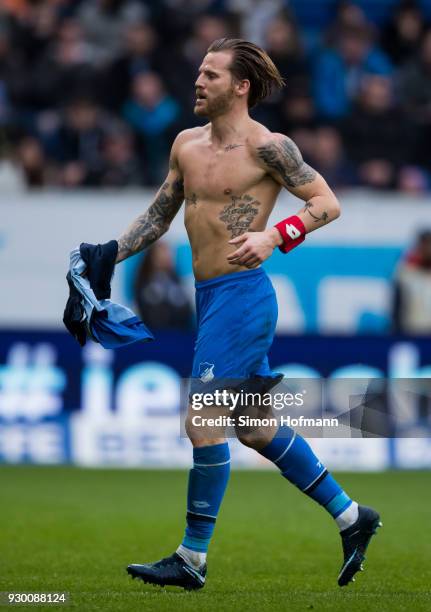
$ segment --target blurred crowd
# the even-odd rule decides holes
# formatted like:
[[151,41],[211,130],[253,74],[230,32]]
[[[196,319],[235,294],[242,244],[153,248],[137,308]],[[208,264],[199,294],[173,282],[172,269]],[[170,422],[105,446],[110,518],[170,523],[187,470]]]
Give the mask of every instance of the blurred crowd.
[[418,233],[414,244],[399,263],[394,280],[394,285],[392,311],[392,331],[395,333],[411,335],[431,335],[431,229],[427,228]]
[[0,7],[0,187],[5,188],[60,186],[64,188],[156,186],[164,179],[171,142],[179,130],[199,124],[193,113],[194,83],[199,65],[211,41],[224,36],[241,36],[262,45],[270,54],[288,85],[255,110],[253,116],[273,130],[293,137],[307,159],[334,187],[365,186],[383,190],[392,189],[415,194],[431,190],[431,159],[427,146],[431,136],[431,27],[428,23],[422,2],[393,0],[384,19],[376,24],[358,2],[318,1],[332,17],[321,26],[308,27],[299,18],[296,1],[283,0],[71,0],[2,0]]

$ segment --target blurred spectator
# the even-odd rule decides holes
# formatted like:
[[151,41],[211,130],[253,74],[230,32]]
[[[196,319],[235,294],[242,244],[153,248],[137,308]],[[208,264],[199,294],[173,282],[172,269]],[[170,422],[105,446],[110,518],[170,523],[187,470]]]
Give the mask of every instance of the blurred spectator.
[[211,43],[215,40],[229,35],[229,33],[226,21],[219,17],[211,15],[201,15],[195,22],[192,35],[186,42],[183,48],[183,52],[193,68],[197,72],[198,69],[207,50]]
[[390,22],[383,31],[381,40],[383,48],[395,65],[400,65],[415,57],[419,49],[425,27],[424,17],[420,7],[415,0],[405,0],[400,2]]
[[103,142],[102,155],[102,164],[100,175],[99,184],[104,187],[120,187],[137,186],[143,183],[140,165],[134,150],[133,136],[126,126],[120,126],[116,128],[111,127]]
[[34,65],[47,50],[55,36],[57,28],[59,24],[59,7],[61,2],[51,2],[46,0],[37,2],[23,2],[15,3],[15,8],[12,2],[9,3],[11,10],[16,9],[16,18],[12,23],[11,33],[13,37],[15,49],[21,58],[29,65]]
[[128,26],[142,20],[146,15],[145,4],[136,0],[85,0],[78,12],[78,18],[83,28],[87,40],[92,50],[92,57],[95,64],[100,66],[106,64],[120,55],[124,38],[123,34]]
[[316,62],[314,72],[314,86],[316,102],[318,110],[322,116],[336,118],[345,116],[349,111],[352,101],[357,96],[362,78],[366,74],[374,74],[387,75],[391,73],[391,65],[389,60],[383,52],[374,46],[370,30],[364,27],[344,28],[340,33],[334,49],[326,49],[321,53]]
[[237,14],[240,18],[240,36],[261,46],[265,46],[265,31],[270,22],[286,7],[287,3],[285,0],[266,0],[263,2],[260,0],[227,0],[227,7],[230,12]]
[[[271,20],[268,25],[265,32],[265,47],[279,70],[286,83],[286,88],[280,91],[276,91],[252,111],[252,117],[263,124],[273,132],[281,132],[294,126],[288,126],[289,120],[287,116],[290,109],[294,107],[295,99],[301,98],[301,105],[297,105],[296,109],[301,116],[307,113],[307,105],[302,106],[303,98],[307,96],[309,90],[307,61],[305,55],[295,23],[283,13]],[[297,128],[296,117],[290,117]]]
[[43,151],[37,139],[31,137],[27,137],[22,139],[17,148],[17,157],[19,164],[22,169],[27,187],[32,188],[44,187],[47,183],[47,174],[48,168]]
[[273,92],[271,96],[260,104],[252,112],[252,117],[263,124],[272,131],[281,132],[286,126],[287,105],[292,105],[292,95],[295,93],[302,97],[309,92],[307,63],[298,32],[293,21],[281,13],[269,22],[265,32],[265,47],[286,82],[286,89]]
[[412,126],[402,111],[395,106],[391,79],[386,76],[370,75],[363,79],[360,95],[356,106],[350,118],[345,122],[344,129],[345,145],[352,160],[358,164],[359,181],[364,185],[380,189],[388,189],[395,186],[397,169],[404,165],[411,163],[413,137]]
[[69,18],[62,21],[60,25],[57,33],[53,50],[58,63],[61,65],[69,66],[86,64],[90,64],[93,57],[91,47],[85,38],[83,30],[77,19]]
[[404,68],[400,74],[400,81],[399,86],[401,99],[405,108],[422,122],[431,123],[431,28],[424,37],[418,57],[414,59]]
[[334,188],[340,188],[353,185],[357,182],[356,174],[353,165],[347,158],[339,132],[333,126],[321,126],[314,132],[313,145],[310,154],[310,159],[311,163],[316,170],[323,175],[330,186]]
[[310,128],[315,126],[316,120],[316,112],[313,98],[304,91],[298,91],[292,90],[288,85],[286,95],[281,103],[279,112],[282,124],[280,131],[286,134],[290,134],[291,130],[301,127],[306,127]]
[[280,15],[270,22],[266,30],[265,43],[265,48],[276,65],[289,87],[298,89],[302,88],[303,92],[308,92],[308,82],[309,68],[302,45],[299,34],[293,21],[286,18]]
[[148,24],[144,22],[139,22],[128,27],[125,33],[125,48],[121,56],[109,65],[105,73],[105,103],[113,110],[120,111],[127,99],[130,91],[133,78],[140,73],[160,70],[161,58],[157,47],[158,39],[155,30]]
[[417,166],[405,166],[399,170],[397,184],[398,190],[406,194],[417,196],[418,195],[423,194],[429,190],[430,186],[430,177],[423,169]]
[[416,240],[416,244],[399,265],[395,279],[393,313],[393,321],[394,331],[406,334],[429,334],[431,330],[431,230],[426,230],[419,233]]
[[169,247],[164,241],[159,241],[147,251],[137,273],[135,283],[135,299],[140,317],[150,329],[191,329],[192,311],[188,296],[175,271],[171,252]]
[[431,30],[428,30],[424,37],[418,57],[405,65],[399,76],[399,92],[402,104],[405,110],[412,118],[414,122],[419,128],[419,140],[414,161],[418,164],[425,167],[429,171],[431,171],[431,161],[429,153],[429,145],[431,134]]
[[93,186],[98,184],[102,163],[102,145],[107,128],[106,118],[100,108],[90,98],[78,98],[73,100],[66,106],[62,122],[59,128],[51,137],[50,149],[55,159],[60,160],[63,164],[60,181],[67,187]]
[[149,0],[150,4],[151,21],[156,28],[159,35],[165,46],[170,50],[171,54],[178,53],[191,34],[193,26],[200,17],[204,15],[218,15],[223,19],[225,19],[223,4],[226,0],[166,0],[162,3],[157,0]]
[[8,83],[13,73],[13,66],[10,60],[10,55],[9,38],[6,32],[0,29],[0,125],[5,124],[9,117],[10,106],[9,102]]
[[0,158],[0,189],[2,194],[6,194],[12,192],[22,191],[26,187],[24,175],[21,164],[17,163],[17,161],[13,160],[11,155],[2,155]]
[[362,7],[354,2],[346,1],[342,1],[338,3],[337,8],[336,18],[334,22],[328,30],[325,36],[326,44],[331,47],[336,47],[338,41],[343,32],[342,31],[360,28],[370,28],[370,24],[368,23]]
[[180,108],[175,99],[167,94],[162,81],[157,74],[148,72],[135,76],[132,85],[132,96],[126,103],[124,107],[124,118],[135,130],[141,138],[141,152],[145,158],[146,174],[147,179],[150,184],[158,184],[163,180],[166,169],[164,165],[169,155],[170,146],[174,136],[176,122],[179,117]]

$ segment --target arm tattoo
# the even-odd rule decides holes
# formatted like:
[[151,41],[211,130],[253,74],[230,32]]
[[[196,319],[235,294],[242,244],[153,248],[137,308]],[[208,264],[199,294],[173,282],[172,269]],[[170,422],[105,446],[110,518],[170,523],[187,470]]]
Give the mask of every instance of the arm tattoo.
[[321,221],[324,223],[328,222],[329,217],[328,213],[324,210],[319,218],[319,216],[312,213],[310,209],[313,207],[313,203],[309,202],[306,202],[304,206],[304,211],[307,211],[311,216],[314,220],[315,224]]
[[172,183],[165,182],[159,191],[154,201],[146,211],[136,219],[126,232],[118,239],[118,251],[117,260],[119,261],[137,253],[150,245],[166,232],[172,220],[178,211],[184,199],[184,186],[182,180],[179,178]]
[[281,179],[284,186],[294,188],[314,181],[316,177],[316,172],[304,162],[301,154],[298,148],[291,139],[286,137],[280,141],[272,141],[264,145],[257,148],[259,158],[263,161],[267,168],[275,172]]
[[219,219],[226,225],[226,229],[231,232],[231,238],[236,237],[248,231],[259,210],[260,202],[249,195],[246,194],[242,196],[231,196],[232,202],[224,207],[219,216]]

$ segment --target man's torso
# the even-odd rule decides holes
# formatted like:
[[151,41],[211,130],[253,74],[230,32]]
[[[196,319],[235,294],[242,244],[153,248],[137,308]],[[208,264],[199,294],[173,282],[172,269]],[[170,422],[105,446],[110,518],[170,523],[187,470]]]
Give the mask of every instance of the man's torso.
[[238,247],[229,244],[229,240],[246,232],[264,230],[268,219],[280,190],[280,186],[271,178],[259,164],[254,152],[255,148],[254,140],[267,134],[269,139],[270,131],[252,120],[250,126],[250,134],[244,139],[234,139],[226,145],[218,147],[211,142],[210,126],[187,130],[178,149],[177,162],[184,181],[185,207],[185,225],[192,248],[194,273],[197,280],[203,280],[229,273],[247,269],[247,267],[229,264],[226,257]]

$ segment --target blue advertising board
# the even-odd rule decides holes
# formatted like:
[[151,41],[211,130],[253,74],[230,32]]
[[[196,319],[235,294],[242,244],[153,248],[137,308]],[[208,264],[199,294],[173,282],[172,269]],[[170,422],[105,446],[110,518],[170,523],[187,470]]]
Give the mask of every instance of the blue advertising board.
[[[0,332],[0,460],[4,462],[75,463],[83,465],[156,466],[186,465],[189,457],[189,442],[180,436],[179,419],[181,381],[189,376],[195,335],[181,332],[158,332],[155,341],[110,352],[91,342],[83,350],[67,333],[34,331]],[[397,338],[386,336],[329,337],[307,336],[277,336],[270,352],[270,365],[292,379],[321,378],[431,378],[431,344],[427,339]],[[424,467],[431,465],[431,443],[422,430],[415,444],[412,439],[402,441],[404,460],[397,450],[398,440],[389,441],[375,467],[399,466]],[[416,427],[431,427],[430,406],[419,420]],[[239,465],[257,465],[238,449]],[[320,441],[337,446],[342,440]]]

